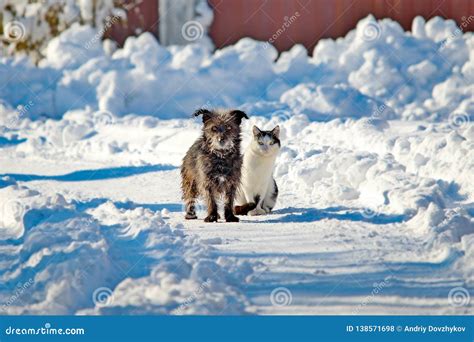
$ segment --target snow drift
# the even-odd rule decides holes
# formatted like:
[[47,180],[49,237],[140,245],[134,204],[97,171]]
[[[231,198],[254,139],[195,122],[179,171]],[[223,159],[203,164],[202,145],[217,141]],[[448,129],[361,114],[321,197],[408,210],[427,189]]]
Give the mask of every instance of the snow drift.
[[[406,32],[395,22],[388,19],[377,22],[370,16],[359,22],[356,29],[337,41],[323,40],[315,47],[312,57],[307,57],[305,48],[297,45],[277,58],[277,52],[271,45],[246,38],[213,54],[206,45],[191,45],[167,48],[160,45],[151,34],[145,33],[137,38],[130,37],[123,48],[111,53],[95,38],[95,31],[88,27],[75,25],[51,41],[46,50],[46,57],[37,69],[24,59],[15,60],[3,59],[0,71],[1,97],[11,109],[34,103],[20,114],[21,119],[44,117],[60,118],[69,110],[90,107],[94,110],[109,111],[119,116],[127,114],[149,115],[164,118],[185,117],[199,105],[233,107],[261,101],[275,101],[277,106],[284,108],[289,105],[293,114],[303,113],[316,118],[320,115],[351,117],[378,115],[386,118],[448,120],[451,113],[461,113],[470,117],[473,107],[472,95],[474,58],[472,53],[474,39],[471,33],[453,35],[457,28],[452,21],[433,18],[426,24],[422,18],[415,18],[412,32]],[[313,99],[304,105],[300,105],[309,95]],[[271,115],[271,109],[262,114]],[[384,110],[376,110],[383,104]]]

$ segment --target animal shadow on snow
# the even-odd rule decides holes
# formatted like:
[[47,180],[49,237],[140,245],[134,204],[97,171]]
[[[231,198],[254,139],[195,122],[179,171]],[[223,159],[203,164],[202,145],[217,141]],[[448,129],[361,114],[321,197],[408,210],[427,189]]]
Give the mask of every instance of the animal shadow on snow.
[[0,135],[0,148],[4,147],[8,147],[20,144],[26,141],[28,139],[24,138],[21,139],[16,136],[13,137],[9,139],[4,137],[1,137]]
[[410,219],[412,215],[400,214],[386,214],[362,209],[337,206],[339,207],[330,207],[322,209],[310,208],[300,208],[290,207],[273,211],[274,214],[283,215],[283,216],[265,221],[267,223],[286,223],[309,222],[319,221],[325,219],[335,219],[343,221],[357,221],[366,222],[374,224],[381,224],[398,223],[406,221]]
[[159,164],[155,165],[133,166],[127,166],[86,170],[81,170],[62,175],[47,175],[25,174],[1,174],[0,177],[8,176],[17,181],[23,181],[48,180],[72,182],[77,181],[88,181],[110,179],[127,177],[135,175],[159,171],[166,171],[176,169],[176,167],[171,165],[166,165]]

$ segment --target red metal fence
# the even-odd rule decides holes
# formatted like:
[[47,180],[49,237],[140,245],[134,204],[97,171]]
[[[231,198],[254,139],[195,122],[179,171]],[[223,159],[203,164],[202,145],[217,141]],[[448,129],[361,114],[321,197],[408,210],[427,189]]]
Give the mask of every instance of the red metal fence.
[[[318,40],[322,38],[336,38],[342,36],[355,27],[358,21],[369,14],[373,14],[377,18],[391,18],[399,22],[405,30],[410,30],[414,16],[420,15],[427,19],[438,16],[455,20],[458,25],[467,24],[463,31],[474,30],[474,0],[207,0],[214,11],[214,20],[210,30],[210,36],[218,48],[233,44],[243,37],[250,37],[261,40],[270,40],[280,28],[298,12],[298,16],[273,42],[279,51],[289,50],[295,43],[302,43],[311,53]],[[129,13],[129,27],[125,29],[121,28],[114,28],[111,35],[120,43],[138,27],[143,31],[150,31],[158,36],[158,0],[142,0],[141,4],[134,7]]]
[[114,24],[109,30],[107,30],[104,36],[107,38],[111,38],[117,42],[121,46],[122,46],[127,37],[137,35],[144,32],[150,32],[158,38],[159,14],[159,4],[158,0],[125,0],[124,8],[127,13],[127,19],[126,21]]
[[460,25],[463,21],[467,22],[469,16],[473,16],[467,30],[474,30],[474,0],[468,0],[302,0],[208,0],[214,9],[214,19],[210,34],[216,46],[221,47],[231,44],[246,36],[262,40],[269,40],[288,18],[298,11],[299,17],[272,43],[281,51],[287,50],[297,43],[303,44],[311,53],[318,40],[322,38],[336,38],[342,36],[355,27],[358,21],[371,13],[377,18],[391,18],[399,22],[405,30],[410,30],[414,16],[420,15],[427,19],[437,16],[453,19]]

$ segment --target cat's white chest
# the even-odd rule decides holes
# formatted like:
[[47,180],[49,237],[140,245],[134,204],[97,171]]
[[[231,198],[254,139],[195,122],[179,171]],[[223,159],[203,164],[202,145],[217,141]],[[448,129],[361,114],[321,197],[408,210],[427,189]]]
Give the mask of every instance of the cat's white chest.
[[248,193],[257,194],[261,194],[265,192],[268,186],[268,184],[272,179],[272,175],[274,166],[275,158],[273,157],[263,158],[254,154],[254,153],[247,151],[244,157],[242,171],[242,184],[245,188]]

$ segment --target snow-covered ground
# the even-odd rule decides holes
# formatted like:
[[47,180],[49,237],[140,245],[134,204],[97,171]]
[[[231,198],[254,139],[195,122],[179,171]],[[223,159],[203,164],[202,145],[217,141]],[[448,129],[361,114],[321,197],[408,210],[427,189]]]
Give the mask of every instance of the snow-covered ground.
[[[412,32],[404,32],[396,22],[368,17],[344,38],[319,42],[311,58],[300,45],[278,57],[271,45],[247,39],[212,54],[206,45],[162,48],[150,34],[128,39],[124,48],[114,51],[94,39],[94,30],[76,25],[49,44],[45,58],[37,68],[24,59],[0,59],[0,236],[0,309],[7,314],[399,314],[474,314],[469,294],[474,290],[474,126],[474,34],[457,34],[455,23],[436,18],[426,23],[419,17],[414,21]],[[199,208],[200,221],[184,221],[179,185],[179,164],[185,152],[199,134],[200,122],[189,117],[196,108],[211,107],[240,107],[252,117],[243,124],[244,146],[248,143],[252,124],[268,129],[279,123],[282,129],[282,149],[274,172],[281,192],[274,213],[259,217],[242,217],[240,223],[203,223],[204,207]]]

